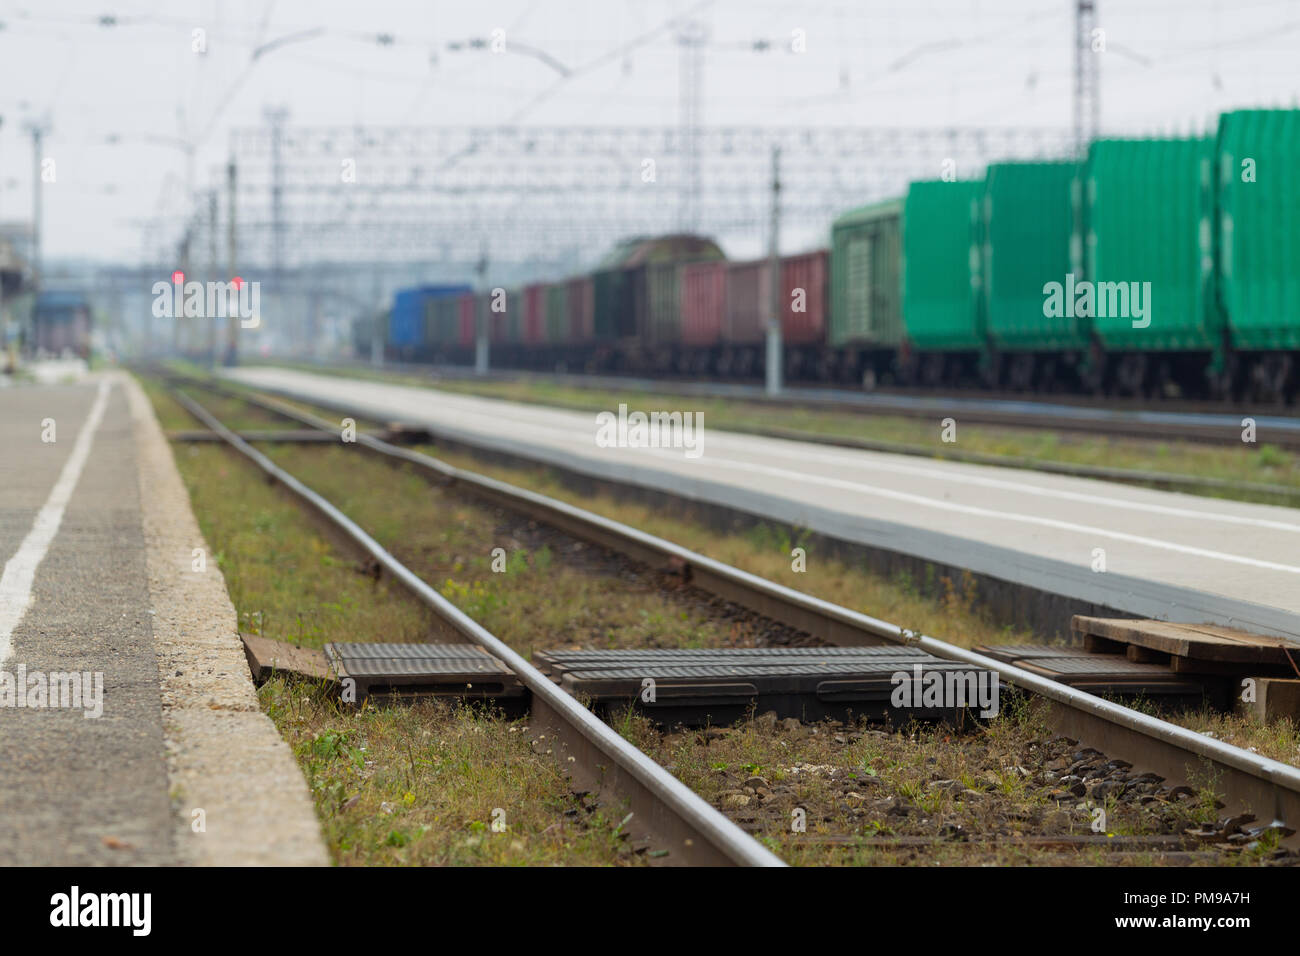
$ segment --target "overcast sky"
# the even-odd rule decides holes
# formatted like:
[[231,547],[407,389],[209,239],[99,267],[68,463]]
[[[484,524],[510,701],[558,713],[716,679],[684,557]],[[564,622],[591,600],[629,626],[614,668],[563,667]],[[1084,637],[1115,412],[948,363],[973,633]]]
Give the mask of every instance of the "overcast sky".
[[[917,0],[842,2],[575,0],[441,3],[392,0],[211,0],[127,3],[44,0],[0,6],[0,221],[29,218],[31,206],[31,145],[24,126],[33,119],[49,120],[44,156],[54,159],[57,179],[46,191],[46,256],[90,256],[133,263],[141,256],[141,219],[180,209],[189,173],[181,143],[196,143],[193,182],[204,187],[225,155],[230,127],[260,124],[266,106],[285,105],[294,124],[674,124],[678,114],[678,48],[665,24],[690,13],[709,28],[703,111],[706,124],[933,126],[1069,126],[1071,119],[1073,0]],[[1184,132],[1203,126],[1218,110],[1244,106],[1292,106],[1300,103],[1300,0],[1098,0],[1108,48],[1102,59],[1102,131]],[[508,42],[538,49],[576,73],[568,79],[536,57],[447,48],[454,41],[487,36],[503,28]],[[806,54],[788,52],[794,30],[806,31]],[[206,53],[192,52],[194,29],[206,31]],[[751,49],[760,38],[777,44],[771,53]],[[285,41],[253,61],[255,48]]]

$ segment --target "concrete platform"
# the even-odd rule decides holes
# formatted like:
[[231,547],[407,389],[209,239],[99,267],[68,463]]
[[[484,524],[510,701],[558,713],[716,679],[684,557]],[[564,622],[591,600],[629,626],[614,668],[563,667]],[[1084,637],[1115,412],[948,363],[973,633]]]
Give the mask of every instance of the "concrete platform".
[[[506,451],[590,475],[713,502],[869,546],[904,553],[1137,616],[1188,622],[1211,622],[1300,641],[1300,512],[1281,507],[1247,504],[1061,476],[725,433],[705,422],[699,456],[683,448],[599,447],[596,415],[270,367],[231,371],[231,378],[377,421],[399,420],[426,426],[457,441]],[[1106,571],[1093,570],[1100,549]]]
[[327,863],[310,797],[288,747],[259,709],[220,572],[211,559],[201,574],[192,569],[193,548],[209,553],[152,410],[136,384],[123,374],[100,374],[80,384],[14,386],[0,391],[0,750],[0,864],[49,865]]

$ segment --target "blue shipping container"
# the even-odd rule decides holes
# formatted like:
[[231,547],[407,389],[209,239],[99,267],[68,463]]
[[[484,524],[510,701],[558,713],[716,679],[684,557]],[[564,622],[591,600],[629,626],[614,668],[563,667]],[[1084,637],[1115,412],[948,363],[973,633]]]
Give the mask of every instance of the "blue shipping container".
[[424,312],[426,300],[462,294],[471,290],[468,285],[424,285],[398,291],[395,295],[389,321],[388,342],[390,346],[401,348],[418,346],[424,343]]

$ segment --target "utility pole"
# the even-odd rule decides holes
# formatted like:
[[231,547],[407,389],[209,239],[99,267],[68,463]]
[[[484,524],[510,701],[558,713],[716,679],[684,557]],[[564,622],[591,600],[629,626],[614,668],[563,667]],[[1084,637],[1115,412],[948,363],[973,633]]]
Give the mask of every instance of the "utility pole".
[[185,319],[184,308],[184,287],[187,282],[192,280],[191,271],[191,249],[194,233],[194,223],[191,221],[181,239],[179,251],[179,269],[183,275],[181,300],[173,303],[172,330],[172,352],[174,356],[182,355],[182,350],[189,338],[188,334],[182,340],[181,327]]
[[779,170],[780,152],[779,145],[772,148],[772,196],[769,244],[768,278],[769,286],[765,388],[768,395],[778,395],[783,389],[782,363],[783,349],[781,320],[783,299],[781,285],[779,251],[780,188]]
[[[4,297],[0,289],[0,369],[8,368],[13,364],[14,358],[9,352],[10,348],[8,340],[9,316],[8,310],[3,301]],[[3,199],[3,182],[0,180],[0,199]],[[0,131],[3,127],[3,116],[0,116]],[[3,222],[2,208],[0,206],[0,222]],[[19,251],[14,249],[15,257]],[[0,164],[0,169],[4,168]]]
[[[490,297],[484,297],[475,311],[476,324],[475,373],[479,376],[486,376],[489,368],[489,359]],[[477,291],[481,294],[486,291],[486,275],[488,267],[488,245],[485,237],[480,242],[480,255],[476,267],[477,283]]]
[[678,223],[680,232],[696,232],[699,227],[701,143],[700,137],[704,50],[708,37],[708,31],[704,24],[695,20],[688,20],[677,25],[676,41],[680,47],[679,72],[679,127],[683,157],[683,179],[679,193]]
[[[236,256],[237,252],[237,224],[236,220],[237,168],[233,156],[227,166],[228,227],[227,236],[227,260],[229,275],[227,282],[233,282],[237,274]],[[227,349],[224,364],[233,367],[238,361],[239,308],[227,309],[230,314],[227,319]]]
[[[300,329],[297,321],[293,321],[287,329],[283,320],[286,319],[284,281],[284,248],[285,220],[283,203],[284,177],[283,147],[284,127],[289,115],[286,106],[264,109],[264,116],[269,126],[271,162],[271,188],[270,201],[272,253],[271,293],[278,307],[275,311],[281,320],[279,330],[283,336],[292,334],[297,339]],[[287,342],[291,350],[298,342]]]
[[[220,264],[218,258],[218,210],[219,200],[217,188],[213,188],[209,193],[208,201],[208,280],[214,282],[220,282]],[[206,317],[206,340],[207,362],[209,369],[215,370],[217,363],[217,332],[216,317],[210,315]]]
[[381,297],[382,293],[380,275],[380,267],[377,260],[373,266],[372,277],[371,312],[371,363],[373,367],[380,369],[383,365],[383,332],[382,328],[383,308]]
[[31,236],[31,271],[32,305],[29,318],[29,332],[24,338],[27,350],[34,350],[38,334],[36,319],[37,302],[43,285],[42,240],[43,194],[43,137],[45,130],[42,121],[33,121],[27,125],[32,138],[33,152],[33,202]]
[[[42,283],[42,244],[43,188],[43,126],[38,122],[34,122],[29,125],[33,147],[33,197],[31,259],[33,302],[40,291]],[[33,337],[36,331],[33,322]],[[33,304],[33,320],[35,306]]]
[[1074,104],[1074,145],[1079,158],[1086,156],[1089,145],[1098,136],[1100,121],[1100,98],[1099,53],[1092,50],[1093,34],[1097,19],[1097,0],[1076,0],[1075,77]]

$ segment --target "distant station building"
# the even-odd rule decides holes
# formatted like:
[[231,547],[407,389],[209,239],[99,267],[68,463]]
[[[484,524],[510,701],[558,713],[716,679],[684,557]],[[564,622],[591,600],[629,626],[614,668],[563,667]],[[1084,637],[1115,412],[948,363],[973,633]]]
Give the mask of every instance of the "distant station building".
[[91,305],[84,293],[77,291],[55,291],[42,292],[37,295],[33,315],[33,346],[36,353],[60,356],[71,354],[84,359],[89,359],[91,348]]

